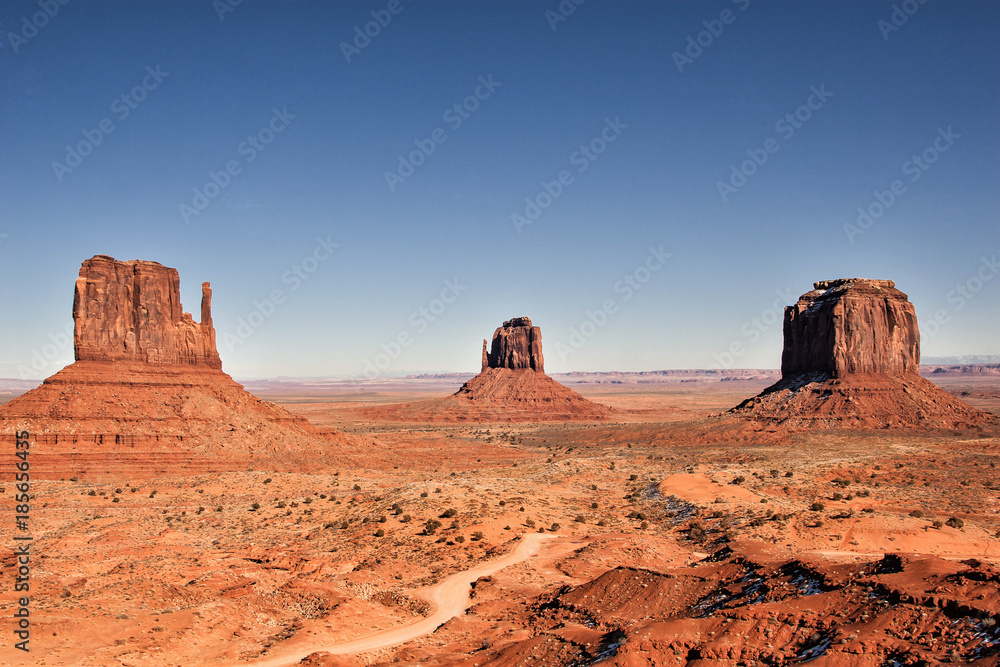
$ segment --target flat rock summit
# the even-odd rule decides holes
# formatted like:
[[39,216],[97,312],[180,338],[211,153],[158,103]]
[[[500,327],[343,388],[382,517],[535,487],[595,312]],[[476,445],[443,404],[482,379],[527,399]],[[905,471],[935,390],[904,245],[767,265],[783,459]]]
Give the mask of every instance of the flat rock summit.
[[222,371],[211,314],[211,288],[207,282],[202,285],[201,322],[181,310],[178,271],[150,261],[117,261],[103,254],[82,262],[73,303],[75,362],[44,381],[42,385],[0,407],[0,434],[28,430],[34,440],[32,475],[54,478],[77,476],[94,479],[126,469],[131,477],[229,471],[265,466],[271,469],[321,469],[356,444],[343,434],[323,433],[306,420],[249,393]]
[[919,332],[914,307],[892,281],[855,278],[815,282],[813,290],[802,295],[795,304],[784,309],[781,380],[729,411],[727,415],[771,425],[878,428],[911,427],[950,428],[980,427],[996,423],[994,417],[959,400],[919,375]]

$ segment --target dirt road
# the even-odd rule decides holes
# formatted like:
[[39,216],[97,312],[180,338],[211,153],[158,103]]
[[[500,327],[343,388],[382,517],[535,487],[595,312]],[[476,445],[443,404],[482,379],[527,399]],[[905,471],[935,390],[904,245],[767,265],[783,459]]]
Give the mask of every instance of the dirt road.
[[434,605],[433,614],[413,624],[380,632],[351,641],[329,645],[317,645],[304,649],[300,648],[293,654],[246,663],[258,667],[284,667],[294,665],[309,654],[320,651],[336,654],[358,653],[398,645],[432,632],[443,623],[462,613],[471,606],[470,589],[472,583],[481,577],[488,576],[506,567],[525,561],[537,552],[541,542],[555,536],[536,533],[527,533],[521,536],[521,541],[512,552],[502,557],[448,577],[433,587],[412,591],[413,595],[424,599]]

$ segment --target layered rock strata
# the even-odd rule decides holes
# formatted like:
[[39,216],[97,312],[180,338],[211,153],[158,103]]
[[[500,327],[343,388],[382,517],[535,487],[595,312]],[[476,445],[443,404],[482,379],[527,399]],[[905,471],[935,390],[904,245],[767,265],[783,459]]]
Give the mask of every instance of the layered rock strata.
[[0,431],[5,437],[27,429],[32,439],[32,476],[43,478],[136,478],[262,468],[278,470],[317,470],[343,459],[357,444],[345,435],[321,432],[304,419],[248,393],[221,370],[211,315],[211,288],[204,282],[200,323],[181,310],[178,271],[150,261],[119,262],[101,254],[84,262],[77,280],[73,307],[76,361],[44,381],[42,385],[0,407]]
[[726,414],[755,422],[801,426],[880,428],[904,427],[963,428],[996,424],[996,417],[966,404],[919,375],[919,333],[914,307],[892,281],[854,278],[819,282],[795,304],[785,308],[783,328],[784,340],[780,381],[732,409]]

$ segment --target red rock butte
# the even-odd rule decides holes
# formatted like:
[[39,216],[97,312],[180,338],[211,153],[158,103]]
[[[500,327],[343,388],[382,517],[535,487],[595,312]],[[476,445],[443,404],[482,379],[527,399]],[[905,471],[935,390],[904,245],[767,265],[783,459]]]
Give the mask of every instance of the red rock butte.
[[343,460],[346,453],[359,448],[355,441],[341,434],[325,433],[282,408],[254,397],[222,371],[211,314],[211,288],[203,282],[200,323],[181,310],[178,271],[147,260],[120,262],[101,254],[83,262],[76,285],[73,307],[75,362],[45,380],[40,386],[0,407],[0,432],[7,436],[27,429],[32,438],[32,476],[55,479],[76,476],[93,479],[126,474],[134,478],[253,469],[318,470]]
[[784,310],[781,380],[728,412],[730,416],[771,425],[876,428],[906,427],[953,428],[977,428],[996,424],[996,418],[967,404],[919,376],[919,332],[914,307],[892,281],[855,278],[816,282],[813,289]]
[[364,412],[372,417],[420,421],[503,421],[522,422],[603,419],[612,413],[610,408],[589,400],[545,375],[540,331],[528,317],[519,317],[504,322],[494,333],[489,349],[484,339],[481,372],[467,382],[453,395],[445,398],[368,409]]
[[98,255],[83,262],[76,284],[73,309],[75,357],[77,361],[134,361],[147,363],[204,365],[216,369],[223,367],[217,350],[211,314],[211,288],[208,282],[202,283],[201,322],[195,322],[189,313],[183,313],[179,297],[180,279],[176,269],[166,267],[156,262],[135,260],[120,262],[106,255]]

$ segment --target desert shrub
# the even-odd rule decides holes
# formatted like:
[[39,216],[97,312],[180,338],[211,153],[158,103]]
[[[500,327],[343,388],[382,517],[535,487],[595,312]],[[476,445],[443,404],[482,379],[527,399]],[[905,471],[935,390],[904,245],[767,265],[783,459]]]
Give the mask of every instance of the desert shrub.
[[650,524],[646,521],[643,521],[640,525],[640,529],[644,530],[648,529],[649,525]]
[[750,521],[749,525],[753,527],[758,527],[763,526],[766,520],[762,517],[756,517]]
[[932,524],[934,528],[939,529],[944,526],[944,522],[943,522],[939,520],[935,520]]
[[411,521],[411,519],[410,515],[406,514],[405,514],[400,517],[399,521],[402,523],[407,523]]
[[358,484],[354,484],[353,489],[355,491],[361,491],[361,486]]
[[218,505],[215,511],[217,512],[221,512],[223,511],[223,507],[220,505],[219,507]]
[[953,528],[960,529],[964,527],[964,521],[958,517],[952,516],[946,521],[946,525],[947,525]]
[[597,525],[603,527],[607,525],[606,521],[603,519],[602,519],[597,522]]
[[598,509],[599,505],[597,502],[592,502],[591,507],[591,509]]
[[349,521],[345,520],[341,522],[340,527],[343,531],[349,528]]
[[550,528],[550,531],[554,532],[558,531],[561,527],[559,523],[553,523]]
[[95,490],[90,490],[87,495],[90,496],[95,496],[97,495]]
[[918,509],[915,509],[909,513],[909,516],[916,518],[920,518],[924,516],[924,512]]
[[124,491],[120,488],[116,488],[114,491],[115,494],[120,494]]
[[525,521],[525,525],[529,527],[533,527],[535,526],[535,522],[532,518],[527,518]]
[[470,539],[473,541],[479,541],[483,539],[484,535],[482,531],[474,531]]
[[263,483],[266,484],[268,484],[272,482],[272,478],[269,477],[265,479]]
[[442,493],[442,489],[439,487],[435,489],[435,493]]
[[420,495],[421,498],[425,498],[428,497],[429,494],[426,492],[422,492]]
[[311,504],[313,501],[312,497],[306,497],[303,501],[304,504]]
[[761,498],[760,503],[762,504],[766,504],[770,501],[766,498]]
[[116,502],[114,503],[120,502],[120,499],[117,497],[113,497],[112,502]]
[[574,518],[574,522],[580,523],[584,523],[587,521],[586,520],[585,516],[581,514],[582,515],[578,515]]
[[199,514],[203,513],[205,510],[206,509],[202,506],[199,506],[199,507],[196,513]]
[[453,517],[457,515],[457,511],[453,508],[448,508],[439,516],[442,518],[449,518]]
[[743,475],[739,475],[733,479],[731,483],[735,485],[737,485],[741,484],[746,481],[744,480],[746,479]]
[[260,504],[258,502],[254,502],[251,507],[252,510],[255,511],[259,509],[260,508]]
[[592,483],[590,489],[596,491],[597,489],[597,485]]
[[630,481],[634,481],[638,479],[638,475],[636,474],[632,474],[628,477]]
[[460,543],[458,544],[464,543],[465,539],[465,537],[461,535],[459,535],[454,538],[455,542]]
[[385,533],[384,529],[379,528],[374,534],[375,537],[382,537],[386,534]]
[[695,521],[690,524],[688,530],[688,539],[693,541],[700,542],[707,536],[707,532],[700,522]]
[[545,528],[543,527],[539,527],[537,531],[539,533],[543,533],[545,532]]
[[792,471],[788,471],[784,473],[784,477],[789,478],[793,477],[793,473]]
[[780,471],[776,469],[773,469],[769,471],[770,476],[775,478],[779,477],[780,473]]
[[285,501],[279,501],[276,506],[276,508],[280,508],[279,509],[287,507]]
[[816,502],[815,502],[810,506],[810,510],[815,511],[822,511],[826,508],[825,507],[822,503]]
[[836,492],[831,496],[832,500],[836,501],[840,501],[844,499],[844,497],[842,493]]
[[504,500],[500,500],[499,502],[499,506],[504,506],[506,505],[506,501]]
[[449,527],[452,529],[458,529],[460,525],[458,520],[454,519],[450,525]]

